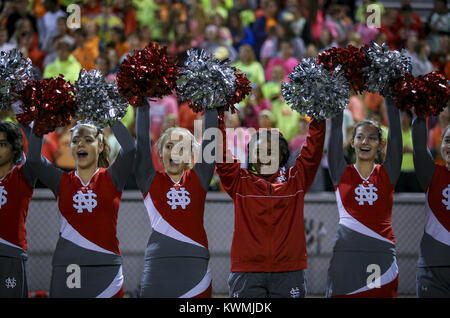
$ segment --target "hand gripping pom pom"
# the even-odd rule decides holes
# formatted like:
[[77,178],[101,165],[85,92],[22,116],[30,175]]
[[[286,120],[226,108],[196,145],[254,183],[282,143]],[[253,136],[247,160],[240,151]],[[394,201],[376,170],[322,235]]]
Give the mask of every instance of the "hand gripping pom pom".
[[155,43],[151,43],[142,50],[137,50],[121,64],[117,76],[118,90],[123,97],[125,97],[132,106],[137,107],[142,106],[142,101],[144,97],[157,98],[161,98],[172,93],[176,86],[176,82],[179,70],[176,64],[175,59],[168,56],[166,47],[161,48]]
[[30,58],[24,59],[21,53],[18,49],[14,49],[8,52],[0,52],[0,109],[8,109],[11,105],[11,104],[17,97],[18,92],[26,86],[27,81],[32,80],[32,64]]
[[57,78],[45,79],[40,81],[34,80],[29,83],[20,93],[20,98],[23,103],[22,107],[23,113],[17,115],[17,120],[24,125],[28,125],[34,120],[33,130],[37,135],[41,136],[52,131],[58,127],[63,127],[69,125],[77,110],[77,104],[75,98],[75,91],[72,85],[68,82],[61,75]]
[[370,59],[370,64],[363,68],[366,77],[367,89],[370,92],[375,93],[379,93],[385,96],[388,95],[392,95],[392,86],[406,74],[411,72],[411,60],[399,51],[391,51],[385,43],[380,47],[377,43],[372,43],[372,47],[365,47],[364,50],[366,54]]
[[349,99],[349,85],[343,74],[341,66],[337,66],[333,72],[328,71],[321,65],[316,63],[316,58],[307,58],[297,65],[289,76],[291,82],[282,84],[282,94],[287,103],[295,110],[301,114],[305,114],[309,116],[320,120],[333,117],[340,113],[348,105]]
[[127,111],[127,100],[119,94],[116,83],[106,82],[104,77],[100,71],[94,70],[87,72],[83,70],[75,84],[75,89],[78,108],[76,115],[76,117],[81,117],[101,128],[110,126],[112,122],[122,119],[125,115]]
[[324,68],[329,71],[334,71],[338,65],[340,65],[344,76],[349,83],[351,89],[358,93],[362,93],[367,87],[365,76],[363,68],[369,65],[370,60],[366,54],[362,50],[350,45],[344,48],[339,48],[333,47],[323,52],[318,55],[318,62],[323,65]]
[[236,77],[234,73],[234,69],[228,65],[226,61],[220,61],[204,51],[199,52],[195,49],[191,49],[187,52],[188,57],[180,74],[181,75],[177,82],[177,95],[181,100],[190,102],[190,106],[196,113],[206,108],[216,108],[227,107],[232,97],[236,90]]
[[415,78],[413,75],[409,73],[404,76],[395,84],[393,89],[397,107],[402,110],[407,109],[414,110],[418,117],[436,116],[446,107],[450,97],[450,81],[443,75],[437,72],[432,72],[425,75],[421,75]]

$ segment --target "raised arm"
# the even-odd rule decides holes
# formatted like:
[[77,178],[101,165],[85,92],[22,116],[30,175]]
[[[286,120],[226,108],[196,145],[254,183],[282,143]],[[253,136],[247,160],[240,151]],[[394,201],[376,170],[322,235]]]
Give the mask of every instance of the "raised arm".
[[338,185],[345,170],[347,166],[347,163],[344,156],[343,145],[343,133],[342,129],[343,119],[343,112],[332,118],[331,123],[331,129],[329,138],[328,143],[327,152],[327,156],[329,168],[329,172],[333,185],[336,186]]
[[[28,160],[26,160],[26,161],[23,165],[23,172],[26,179],[29,185],[34,188],[36,182],[38,178],[36,173],[33,169]],[[20,125],[20,127],[24,133],[28,141],[30,139],[31,127],[27,126]]]
[[136,115],[136,125],[137,143],[136,147],[135,170],[136,183],[142,193],[147,192],[156,173],[156,169],[154,167],[152,159],[152,151],[150,139],[150,129],[149,104],[144,102],[142,107],[137,108]]
[[317,170],[320,165],[323,153],[326,129],[326,121],[313,119],[310,124],[307,138],[301,152],[296,160],[296,166],[299,171],[298,176],[301,180],[305,193],[313,183]]
[[210,128],[218,128],[218,114],[216,109],[208,109],[205,111],[204,122],[204,129],[201,147],[201,161],[200,161],[194,165],[193,169],[196,173],[200,179],[202,186],[207,192],[214,172],[215,164],[215,153],[213,157],[212,156],[213,161],[209,160],[211,158],[205,158],[205,154],[211,155],[211,152],[207,152],[206,150],[211,148],[211,143],[216,143],[214,149],[217,149],[217,134],[213,134],[214,138],[212,141],[208,138],[205,138],[209,135],[208,130]]
[[435,163],[431,154],[427,146],[427,138],[428,131],[427,126],[426,119],[414,116],[416,117],[413,119],[412,128],[413,156],[416,175],[419,182],[423,190],[427,189],[430,183],[435,170]]
[[218,156],[220,156],[216,164],[217,172],[220,178],[223,187],[225,191],[229,194],[231,198],[234,198],[236,192],[236,188],[238,184],[240,174],[241,164],[228,148],[226,141],[226,130],[224,121],[223,117],[220,117],[219,122],[219,128],[222,135],[222,139],[218,141],[218,149],[220,149]]
[[388,174],[391,184],[395,185],[400,175],[403,155],[403,147],[401,126],[400,119],[400,114],[399,110],[395,105],[394,99],[390,96],[386,96],[385,101],[387,113],[389,128],[387,141],[387,145],[386,156],[383,164]]
[[45,158],[41,153],[43,141],[43,137],[36,136],[31,130],[28,139],[27,163],[30,167],[30,168],[36,172],[38,178],[54,193],[55,197],[57,197],[59,190],[59,186],[63,171],[56,167]]
[[133,169],[136,149],[134,140],[127,128],[119,121],[111,126],[113,132],[121,147],[121,149],[113,164],[108,168],[108,172],[112,179],[114,185],[120,192],[124,188],[129,176]]

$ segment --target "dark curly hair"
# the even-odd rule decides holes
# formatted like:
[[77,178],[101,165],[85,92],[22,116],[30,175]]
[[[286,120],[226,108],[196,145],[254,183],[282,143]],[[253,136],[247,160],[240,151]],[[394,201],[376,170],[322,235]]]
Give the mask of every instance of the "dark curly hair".
[[23,150],[23,146],[22,135],[19,128],[14,124],[10,122],[6,121],[0,120],[0,132],[4,132],[6,135],[7,140],[10,145],[11,145],[13,154],[13,163],[15,164],[19,164],[22,154]]
[[[252,136],[247,146],[248,152],[248,156],[250,156],[250,145],[256,142],[261,139],[261,134],[266,133],[267,140],[271,140],[272,133],[278,135],[278,140],[279,152],[281,156],[279,164],[279,167],[283,167],[288,161],[290,154],[289,146],[287,141],[280,131],[273,129],[269,129],[267,130],[260,130],[254,134]],[[248,164],[248,170],[254,170],[254,168],[249,157],[247,158]]]

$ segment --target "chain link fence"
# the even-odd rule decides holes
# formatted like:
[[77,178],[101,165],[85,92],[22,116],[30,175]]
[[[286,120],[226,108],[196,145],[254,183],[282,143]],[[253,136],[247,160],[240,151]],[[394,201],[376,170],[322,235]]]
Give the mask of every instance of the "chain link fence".
[[[305,200],[305,230],[307,235],[308,257],[308,268],[307,272],[308,296],[324,297],[325,293],[327,272],[338,223],[338,212],[334,194],[330,192],[307,193]],[[57,212],[57,204],[51,192],[46,189],[36,189],[30,207],[27,222],[29,249],[28,270],[30,291],[48,290],[50,285],[52,255],[57,241],[59,228]],[[126,294],[131,297],[137,297],[144,264],[144,253],[150,233],[150,222],[140,192],[128,190],[123,193],[118,222],[118,236],[124,259],[123,268],[125,280],[124,286]],[[419,244],[423,232],[424,220],[424,194],[395,194],[392,221],[397,243],[397,257],[399,268],[399,296],[415,296],[415,269]],[[214,296],[228,296],[227,280],[230,270],[230,251],[234,226],[234,205],[227,194],[215,192],[208,192],[205,213],[205,226],[208,237],[211,256],[210,265],[212,271]]]

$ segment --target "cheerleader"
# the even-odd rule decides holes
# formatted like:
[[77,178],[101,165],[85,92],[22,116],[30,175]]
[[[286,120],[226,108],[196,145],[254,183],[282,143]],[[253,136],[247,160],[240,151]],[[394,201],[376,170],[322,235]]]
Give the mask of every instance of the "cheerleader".
[[[248,145],[249,151],[248,168],[241,168],[241,165],[228,149],[224,149],[225,161],[217,164],[217,169],[222,185],[234,202],[235,214],[234,232],[231,250],[231,271],[228,281],[230,298],[295,298],[306,297],[306,287],[305,270],[307,266],[307,258],[303,211],[305,194],[313,182],[322,157],[325,134],[325,121],[312,120],[308,136],[300,154],[297,158],[295,165],[287,170],[284,167],[289,157],[289,148],[286,139],[276,130],[260,130],[252,136]],[[226,147],[225,132],[222,133],[224,138],[222,147]],[[220,126],[224,131],[224,124],[221,120]]]
[[435,163],[432,156],[427,147],[427,127],[425,118],[416,117],[413,122],[412,128],[413,150],[413,155],[416,174],[421,187],[425,190],[426,197],[425,208],[425,227],[420,246],[417,270],[416,292],[418,297],[446,298],[450,298],[450,175],[450,125],[446,127],[442,135],[441,149],[440,149],[442,157],[445,162],[443,165]]
[[[8,298],[12,297],[19,298],[28,297],[28,289],[26,271],[27,249],[26,228],[25,224],[29,205],[37,178],[28,161],[21,165],[23,150],[22,135],[18,127],[10,122],[4,121],[0,121],[0,298]],[[25,133],[29,133],[28,129],[24,128]]]
[[[152,229],[145,254],[145,263],[141,284],[140,297],[151,298],[174,298],[211,297],[212,291],[212,285],[211,272],[209,266],[209,256],[207,236],[203,225],[205,200],[209,185],[214,172],[215,160],[209,163],[203,158],[190,169],[192,156],[196,142],[194,136],[186,129],[177,127],[167,129],[160,137],[157,143],[157,147],[165,170],[161,172],[156,171],[152,162],[152,149],[149,136],[150,125],[149,120],[149,104],[145,102],[143,107],[138,108],[136,121],[137,139],[136,168],[135,172],[137,184],[143,195],[144,203],[148,213]],[[211,127],[217,127],[217,110],[205,110],[205,130]],[[205,154],[204,149],[209,144],[204,137],[202,144],[201,154]],[[181,152],[184,158],[180,158]]]
[[355,151],[356,163],[347,165],[343,155],[342,113],[333,119],[328,148],[328,159],[330,175],[335,189],[339,215],[339,223],[328,273],[326,297],[397,297],[398,269],[396,259],[395,241],[391,221],[394,188],[399,176],[402,159],[402,142],[399,111],[394,105],[394,100],[389,96],[385,98],[389,124],[388,140],[385,159],[382,164],[376,163],[382,161],[382,151],[385,145],[382,135],[382,130],[377,122],[366,120],[360,121],[354,128],[351,144]]
[[76,170],[65,172],[49,163],[41,154],[42,138],[31,133],[29,143],[29,159],[40,180],[54,193],[58,203],[60,226],[60,234],[53,257],[50,297],[68,298],[100,298],[123,297],[122,258],[117,237],[117,218],[122,192],[133,165],[135,150],[134,140],[122,123],[118,122],[111,127],[122,148],[111,167],[108,160],[109,148],[102,130],[91,124],[79,124],[72,129],[70,148],[76,164]]

